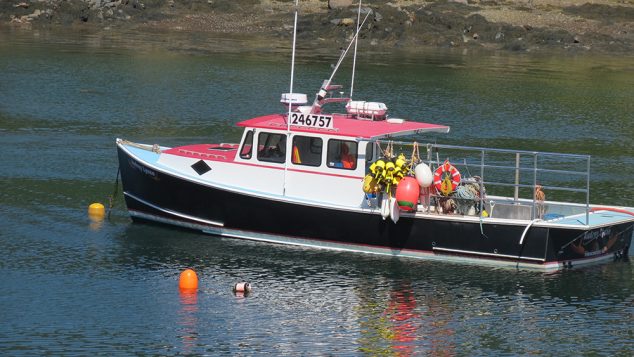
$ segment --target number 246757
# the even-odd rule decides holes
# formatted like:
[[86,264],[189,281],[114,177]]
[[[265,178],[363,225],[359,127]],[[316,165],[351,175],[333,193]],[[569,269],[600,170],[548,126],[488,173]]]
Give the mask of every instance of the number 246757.
[[291,113],[291,125],[300,126],[314,127],[319,128],[333,128],[333,119],[331,115],[306,114],[296,113]]

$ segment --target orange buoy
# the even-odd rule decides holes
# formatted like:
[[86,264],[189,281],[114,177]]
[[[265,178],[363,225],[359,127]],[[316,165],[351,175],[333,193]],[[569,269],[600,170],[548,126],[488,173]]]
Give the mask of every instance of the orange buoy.
[[182,272],[181,271],[179,282],[179,288],[182,290],[196,290],[198,286],[198,278],[196,272],[191,269],[187,269]]
[[413,177],[403,177],[398,184],[395,195],[398,205],[401,210],[408,211],[415,211],[416,209],[420,192],[420,186],[417,180]]

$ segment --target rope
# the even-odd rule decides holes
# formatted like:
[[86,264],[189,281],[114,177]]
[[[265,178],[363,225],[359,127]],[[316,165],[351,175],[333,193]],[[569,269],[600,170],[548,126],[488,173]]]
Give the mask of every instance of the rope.
[[394,141],[389,141],[385,150],[383,153],[386,158],[391,159],[394,157],[393,142]]
[[411,162],[409,166],[409,174],[412,174],[415,167],[419,162],[421,162],[419,150],[419,146],[417,142],[413,142],[413,146],[411,158]]
[[469,210],[473,205],[477,196],[477,191],[470,185],[466,185],[462,186],[458,186],[453,196],[455,198],[457,198],[456,202],[458,210],[462,214],[467,214]]
[[148,145],[135,143],[127,140],[120,140],[119,143],[123,145],[130,146],[149,151],[156,152],[154,153],[160,154],[161,152],[160,147],[158,144]]
[[114,201],[116,196],[118,192],[119,181],[120,173],[120,168],[118,168],[116,178],[115,180],[113,194],[108,197],[109,203],[108,213],[107,218],[110,219],[110,215],[113,207],[114,207]]

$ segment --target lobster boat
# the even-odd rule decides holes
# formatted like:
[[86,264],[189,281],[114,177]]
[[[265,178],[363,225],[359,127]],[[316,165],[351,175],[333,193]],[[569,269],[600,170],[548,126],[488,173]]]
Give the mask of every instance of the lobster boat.
[[[290,92],[280,95],[281,112],[241,121],[237,125],[244,129],[239,143],[196,144],[172,147],[116,140],[123,192],[129,213],[134,221],[149,221],[197,230],[212,235],[275,243],[449,262],[469,263],[551,271],[616,260],[626,260],[634,231],[634,208],[590,205],[590,156],[448,145],[427,142],[431,134],[449,133],[449,126],[390,117],[386,103],[352,100],[352,92],[346,98],[332,80],[347,50],[342,55],[330,78],[323,81],[311,104],[306,94]],[[548,200],[546,196],[567,197],[567,202]]]

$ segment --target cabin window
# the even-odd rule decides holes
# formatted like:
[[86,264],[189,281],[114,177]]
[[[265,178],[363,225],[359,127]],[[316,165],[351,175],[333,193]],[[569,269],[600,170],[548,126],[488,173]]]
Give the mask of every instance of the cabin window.
[[293,138],[293,151],[291,157],[292,163],[296,165],[317,166],[321,166],[322,147],[323,143],[321,138],[295,135]]
[[243,159],[250,159],[252,155],[253,140],[254,132],[253,130],[249,130],[245,136],[240,152],[240,157]]
[[358,143],[354,141],[349,141],[332,139],[328,141],[328,158],[327,156],[328,167],[352,170],[356,169],[357,165],[357,159],[358,151],[357,153]]
[[262,132],[258,136],[258,146],[257,157],[259,161],[279,163],[284,163],[286,154],[286,135],[282,134]]
[[366,149],[365,160],[367,164],[372,163],[373,161],[374,151],[374,147],[375,143],[373,142],[367,142],[366,145]]

